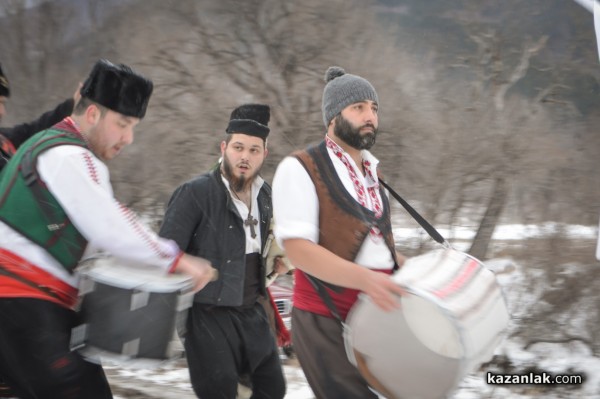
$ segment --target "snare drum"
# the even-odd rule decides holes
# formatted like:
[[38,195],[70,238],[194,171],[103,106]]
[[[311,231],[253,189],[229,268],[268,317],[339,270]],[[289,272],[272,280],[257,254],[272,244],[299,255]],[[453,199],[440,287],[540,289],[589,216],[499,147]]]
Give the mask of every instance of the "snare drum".
[[407,260],[401,269],[392,278],[407,291],[407,295],[401,298],[401,308],[390,312],[381,311],[366,295],[361,294],[347,317],[344,335],[345,343],[349,358],[373,388],[389,398],[432,399],[445,397],[453,391],[464,377],[493,356],[493,352],[502,339],[509,317],[504,297],[493,273],[474,257],[452,249],[440,249]]
[[123,263],[111,258],[96,260],[81,270],[79,311],[84,323],[74,329],[72,335],[72,347],[78,347],[83,355],[94,360],[103,361],[107,360],[119,362],[135,359],[169,360],[181,355],[181,346],[176,332],[183,332],[188,309],[193,303],[193,283],[189,277],[177,274],[165,274],[164,270],[149,266],[143,266]]

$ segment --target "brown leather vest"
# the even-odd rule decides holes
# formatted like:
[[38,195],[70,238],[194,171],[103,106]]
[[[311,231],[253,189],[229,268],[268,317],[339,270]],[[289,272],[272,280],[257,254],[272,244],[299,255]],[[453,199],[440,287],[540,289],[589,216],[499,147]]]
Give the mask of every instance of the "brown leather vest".
[[392,254],[395,263],[397,264],[393,235],[391,227],[390,210],[389,202],[382,186],[380,186],[380,195],[382,200],[383,212],[380,218],[376,218],[374,212],[360,205],[344,187],[327,152],[325,141],[317,145],[301,151],[297,151],[292,154],[298,159],[307,171],[315,186],[319,202],[319,244],[339,256],[350,261],[354,261],[360,249],[372,226],[376,226],[382,233],[386,243]]

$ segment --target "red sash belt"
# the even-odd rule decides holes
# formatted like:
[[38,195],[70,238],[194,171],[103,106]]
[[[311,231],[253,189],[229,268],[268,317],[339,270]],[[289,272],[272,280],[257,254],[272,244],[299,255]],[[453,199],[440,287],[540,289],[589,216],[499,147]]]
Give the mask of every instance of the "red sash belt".
[[0,297],[25,297],[42,299],[54,302],[71,309],[75,306],[78,294],[78,290],[44,270],[38,267],[17,255],[7,250],[0,248],[0,267],[9,273],[0,273]]

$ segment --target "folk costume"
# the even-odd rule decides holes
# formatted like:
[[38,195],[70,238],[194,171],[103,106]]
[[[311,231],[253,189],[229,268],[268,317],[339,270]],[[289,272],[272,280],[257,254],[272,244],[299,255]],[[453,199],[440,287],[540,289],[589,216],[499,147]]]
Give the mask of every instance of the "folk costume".
[[[19,398],[112,398],[111,392],[101,366],[87,362],[76,352],[70,352],[70,334],[77,315],[72,309],[78,294],[77,263],[97,251],[109,252],[118,257],[163,268],[166,272],[173,269],[182,253],[173,241],[160,238],[139,222],[134,213],[114,199],[107,166],[94,155],[75,121],[68,117],[51,128],[35,135],[20,147],[0,175],[0,374],[13,389]],[[102,59],[95,66],[81,90],[81,96],[126,116],[143,117],[153,84],[124,65],[115,65]]]
[[[371,269],[391,274],[397,265],[391,226],[389,201],[378,181],[378,161],[368,150],[362,150],[362,168],[330,137],[326,136],[324,141],[303,151],[297,151],[279,163],[273,182],[273,198],[276,223],[275,236],[280,244],[287,239],[304,239],[322,246],[342,258]],[[294,348],[310,386],[317,398],[377,398],[359,372],[348,360],[344,346],[341,323],[333,316],[332,310],[321,297],[305,272],[296,268],[292,317],[292,337]],[[354,75],[342,74],[331,79],[324,90],[323,111],[325,126],[348,105],[367,99],[377,101],[377,96],[371,85],[364,79]],[[344,320],[357,298],[359,291],[320,282],[325,286],[339,316]]]
[[[37,119],[31,122],[21,124],[11,127],[0,127],[0,172],[5,165],[10,157],[15,153],[17,148],[24,142],[35,134],[54,125],[72,113],[74,105],[74,100],[70,98],[61,103],[54,109],[43,114]],[[0,96],[10,97],[10,87],[7,79],[0,65]]]
[[[219,280],[210,283],[196,295],[188,315],[186,332],[183,338],[192,385],[197,396],[201,398],[236,398],[239,377],[249,375],[253,390],[253,398],[284,398],[285,383],[276,345],[265,311],[258,299],[266,296],[264,253],[269,226],[272,216],[271,187],[258,175],[252,183],[250,208],[237,198],[219,164],[211,171],[185,183],[176,189],[168,205],[159,235],[174,240],[182,250],[209,260],[219,273]],[[232,113],[226,132],[250,135],[266,139],[268,133],[269,107],[257,104],[246,104],[235,109]]]

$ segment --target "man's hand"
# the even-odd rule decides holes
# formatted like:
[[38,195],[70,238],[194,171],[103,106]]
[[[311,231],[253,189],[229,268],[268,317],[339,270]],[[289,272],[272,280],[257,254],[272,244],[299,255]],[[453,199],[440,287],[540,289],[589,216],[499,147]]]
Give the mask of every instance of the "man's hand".
[[281,275],[286,273],[290,270],[286,263],[284,261],[282,256],[276,256],[274,259],[274,263],[273,270],[277,275]]
[[209,282],[218,280],[218,271],[214,269],[209,261],[203,258],[197,257],[187,254],[183,254],[176,265],[175,272],[186,274],[192,278],[194,285],[194,291],[198,291],[205,287]]
[[396,283],[392,279],[388,274],[387,274],[366,269],[365,278],[361,290],[371,298],[375,305],[385,311],[391,311],[400,307],[400,303],[398,300],[397,296],[401,296],[407,293]]

